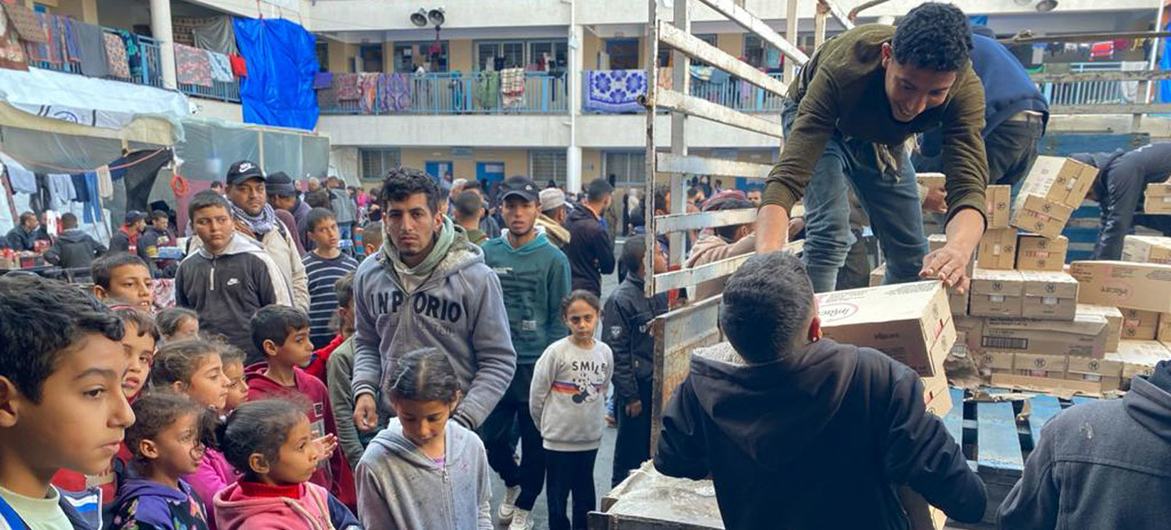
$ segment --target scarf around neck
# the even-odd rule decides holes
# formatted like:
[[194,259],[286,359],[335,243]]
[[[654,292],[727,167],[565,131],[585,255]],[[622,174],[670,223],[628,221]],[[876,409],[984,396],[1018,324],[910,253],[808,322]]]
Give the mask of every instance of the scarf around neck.
[[256,235],[258,238],[274,229],[275,225],[278,221],[275,215],[275,211],[271,205],[266,203],[258,216],[251,216],[245,211],[229,201],[232,211],[234,217],[245,222]]
[[[430,275],[448,253],[455,239],[456,229],[451,219],[446,214],[443,218],[443,225],[429,255],[420,263],[414,267],[406,267],[405,264],[398,269],[412,276],[425,277]],[[403,264],[397,249],[388,235],[384,233],[383,243],[380,252],[383,258],[383,267],[393,276],[397,277],[399,272],[395,267],[395,263]]]

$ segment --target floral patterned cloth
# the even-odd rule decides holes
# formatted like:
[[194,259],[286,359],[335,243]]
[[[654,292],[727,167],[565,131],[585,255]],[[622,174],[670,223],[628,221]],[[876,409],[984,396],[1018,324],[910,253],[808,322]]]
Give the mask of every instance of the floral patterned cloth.
[[213,86],[212,80],[210,59],[207,51],[181,44],[175,42],[174,46],[177,75],[177,80],[179,84],[195,85],[209,88]]
[[104,40],[109,70],[111,76],[122,79],[131,79],[127,50],[122,38],[118,34],[104,33]]
[[606,113],[626,113],[641,112],[646,109],[638,102],[638,97],[646,93],[647,85],[647,79],[645,70],[601,70],[587,72],[587,88],[585,96],[586,100],[584,106],[585,110]]

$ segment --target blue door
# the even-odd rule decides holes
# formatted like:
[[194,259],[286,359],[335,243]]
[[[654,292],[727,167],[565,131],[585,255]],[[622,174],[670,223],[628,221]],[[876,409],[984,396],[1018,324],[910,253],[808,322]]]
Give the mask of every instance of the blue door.
[[444,174],[453,173],[453,165],[451,161],[425,161],[425,172],[437,181],[443,178]]
[[502,182],[505,177],[505,166],[503,162],[477,162],[476,169],[476,179],[485,184],[485,191],[491,193],[495,188],[496,184]]

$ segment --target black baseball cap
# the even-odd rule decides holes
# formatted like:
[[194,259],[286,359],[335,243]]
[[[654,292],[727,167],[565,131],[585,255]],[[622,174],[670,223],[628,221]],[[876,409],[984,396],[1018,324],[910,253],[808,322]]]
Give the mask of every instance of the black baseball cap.
[[539,202],[540,198],[540,189],[530,178],[523,176],[512,176],[503,181],[499,189],[499,197],[501,201],[505,200],[511,195],[516,195],[528,202]]
[[266,183],[266,193],[269,195],[275,195],[283,197],[293,197],[297,195],[295,185],[292,179],[284,172],[277,171],[267,176]]
[[139,221],[147,219],[147,215],[143,212],[135,210],[131,210],[126,213],[124,219],[125,225],[130,225]]
[[259,165],[251,161],[243,160],[235,163],[230,167],[226,175],[225,181],[228,186],[235,185],[253,179],[267,180]]

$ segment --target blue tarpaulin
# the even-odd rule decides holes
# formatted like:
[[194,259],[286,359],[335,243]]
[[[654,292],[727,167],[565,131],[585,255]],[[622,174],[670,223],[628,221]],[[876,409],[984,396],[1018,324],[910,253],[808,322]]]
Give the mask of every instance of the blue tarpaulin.
[[[1171,38],[1162,38],[1163,52],[1160,59],[1160,70],[1166,71],[1171,70],[1171,54],[1168,53],[1168,48],[1171,47]],[[1171,102],[1171,80],[1163,80],[1159,81],[1158,99],[1160,103],[1167,103]],[[1163,29],[1166,31],[1171,31],[1171,24],[1169,24]],[[1156,42],[1155,46],[1160,45]]]
[[314,130],[319,114],[313,84],[314,75],[319,71],[314,36],[296,23],[281,19],[237,19],[234,23],[238,48],[246,61],[248,73],[241,81],[241,90],[244,122]]

